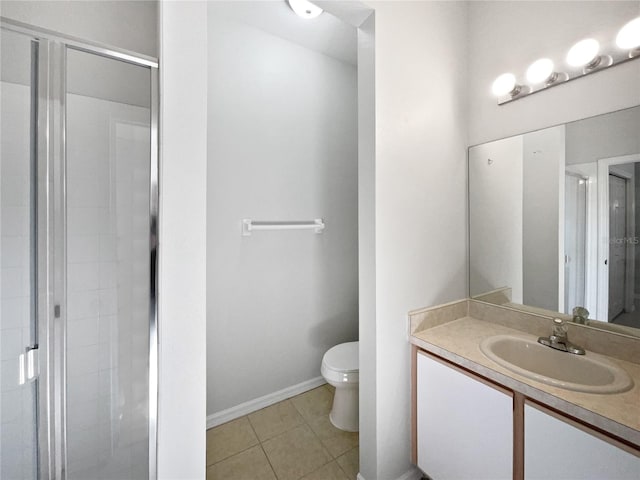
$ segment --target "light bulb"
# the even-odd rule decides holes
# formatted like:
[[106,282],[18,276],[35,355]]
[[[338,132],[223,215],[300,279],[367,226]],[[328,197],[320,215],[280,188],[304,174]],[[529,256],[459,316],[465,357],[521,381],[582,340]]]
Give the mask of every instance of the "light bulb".
[[599,43],[596,39],[589,38],[580,41],[573,45],[569,51],[566,58],[567,64],[573,67],[583,67],[591,64],[598,60],[598,55],[600,47]]
[[310,19],[315,18],[320,15],[324,11],[320,8],[307,0],[287,0],[288,3],[292,10],[299,16],[306,19]]
[[619,48],[626,50],[631,50],[640,47],[640,17],[638,17],[625,24],[620,30],[616,38],[616,43]]
[[553,80],[554,74],[554,64],[549,58],[543,58],[536,61],[527,68],[526,77],[529,82],[533,84],[541,83],[547,81]]
[[492,91],[494,95],[500,97],[509,94],[513,94],[517,93],[516,79],[514,75],[510,73],[505,73],[496,78],[492,86]]

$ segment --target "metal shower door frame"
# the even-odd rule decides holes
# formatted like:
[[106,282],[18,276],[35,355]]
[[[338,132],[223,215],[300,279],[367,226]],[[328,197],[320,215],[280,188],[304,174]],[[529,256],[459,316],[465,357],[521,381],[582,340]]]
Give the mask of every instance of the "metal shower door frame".
[[149,302],[149,480],[157,478],[158,339],[158,234],[159,230],[158,79],[158,62],[155,58],[81,39],[0,17],[0,26],[4,29],[26,35],[38,43],[37,68],[37,129],[35,143],[37,154],[37,232],[37,289],[38,387],[37,391],[38,471],[40,480],[65,480],[67,463],[65,422],[66,398],[66,330],[66,92],[66,51],[72,49],[148,68],[150,72],[150,137],[149,226],[150,291]]

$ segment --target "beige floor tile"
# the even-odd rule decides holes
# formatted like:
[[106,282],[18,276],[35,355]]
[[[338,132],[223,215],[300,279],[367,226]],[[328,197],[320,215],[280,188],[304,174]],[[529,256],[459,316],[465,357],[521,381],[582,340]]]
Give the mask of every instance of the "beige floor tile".
[[261,442],[276,436],[304,423],[303,418],[289,400],[286,400],[260,410],[248,416],[250,422],[253,427],[256,434]]
[[312,431],[308,425],[304,424],[269,440],[261,444],[279,480],[296,480],[306,474],[311,473],[332,460],[332,458]]
[[327,383],[327,384],[324,385],[325,388],[329,390],[332,394],[332,396],[335,390],[335,387]]
[[359,448],[356,447],[338,458],[336,461],[347,475],[350,480],[355,480],[359,471]]
[[323,386],[321,386],[292,398],[291,401],[306,421],[310,421],[320,416],[326,415],[330,412],[333,400],[333,395]]
[[247,417],[240,418],[211,429],[207,431],[207,465],[211,465],[231,456],[243,451],[259,443]]
[[336,458],[359,445],[359,437],[358,432],[347,432],[336,428],[331,423],[328,415],[324,415],[309,422],[311,428],[321,441],[324,446],[334,458]]
[[207,468],[207,480],[276,480],[276,477],[261,447],[258,445],[226,459]]
[[348,478],[344,472],[336,462],[334,461],[322,467],[314,472],[303,477],[301,480],[348,480]]

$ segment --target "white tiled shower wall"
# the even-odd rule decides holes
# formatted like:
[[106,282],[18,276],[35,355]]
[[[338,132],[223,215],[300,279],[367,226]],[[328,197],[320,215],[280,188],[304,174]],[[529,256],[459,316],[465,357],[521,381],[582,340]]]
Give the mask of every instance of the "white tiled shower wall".
[[[70,479],[117,478],[145,478],[148,466],[148,363],[149,235],[149,109],[78,95],[67,95],[67,104],[67,417],[68,470]],[[2,401],[0,405],[2,428],[2,478],[31,478],[33,419],[28,390],[17,385],[17,356],[28,341],[29,246],[28,237],[28,164],[29,92],[28,87],[2,82],[3,129],[1,174],[2,180],[2,259],[1,308]]]
[[78,95],[67,95],[67,296],[68,300],[67,321],[67,395],[68,413],[67,418],[68,466],[71,479],[108,478],[146,478],[148,465],[148,411],[149,195],[149,109]]

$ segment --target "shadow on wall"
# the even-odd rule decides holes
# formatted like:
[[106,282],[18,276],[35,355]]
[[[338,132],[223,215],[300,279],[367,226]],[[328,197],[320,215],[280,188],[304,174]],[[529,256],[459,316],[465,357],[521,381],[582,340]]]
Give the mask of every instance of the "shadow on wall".
[[[358,340],[358,331],[357,314],[354,319],[353,311],[346,311],[329,317],[325,317],[323,321],[313,326],[308,333],[308,343],[321,349],[327,350],[333,346],[342,343]],[[318,363],[318,370],[320,370],[320,363]]]

